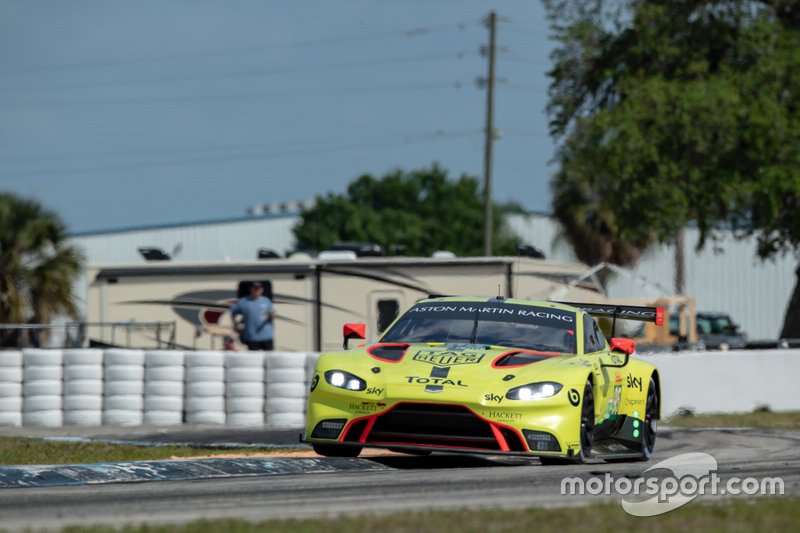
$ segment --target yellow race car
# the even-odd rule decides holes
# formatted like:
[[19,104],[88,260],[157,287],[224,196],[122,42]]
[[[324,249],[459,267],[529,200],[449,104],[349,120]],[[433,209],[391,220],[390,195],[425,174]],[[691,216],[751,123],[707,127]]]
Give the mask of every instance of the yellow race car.
[[364,324],[345,324],[344,351],[321,354],[311,383],[304,439],[322,456],[356,457],[365,446],[418,454],[437,451],[538,456],[543,463],[583,463],[591,457],[612,460],[649,460],[655,443],[660,401],[659,373],[653,365],[630,357],[635,347],[630,339],[611,338],[609,344],[593,316],[625,319],[663,322],[663,310],[657,308],[472,297],[435,297],[418,302],[398,318],[376,342],[346,350],[349,339],[364,338]]

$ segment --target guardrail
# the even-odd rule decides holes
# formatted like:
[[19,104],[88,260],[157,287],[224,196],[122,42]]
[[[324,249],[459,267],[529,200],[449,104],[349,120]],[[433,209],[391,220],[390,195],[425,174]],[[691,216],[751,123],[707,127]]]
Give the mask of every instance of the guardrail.
[[[158,349],[175,347],[177,322],[173,321],[147,322],[137,322],[133,320],[121,322],[74,322],[43,324],[28,324],[0,323],[0,336],[8,336],[9,332],[17,334],[10,342],[4,342],[4,346],[25,347],[47,347],[80,348],[93,345],[90,339],[92,331],[98,332],[97,338],[106,338],[105,333],[110,331],[109,343],[98,347],[117,346],[132,347],[132,332],[146,332],[152,336],[153,348]],[[121,332],[122,340],[117,339],[117,331]],[[58,335],[58,340],[53,339]]]

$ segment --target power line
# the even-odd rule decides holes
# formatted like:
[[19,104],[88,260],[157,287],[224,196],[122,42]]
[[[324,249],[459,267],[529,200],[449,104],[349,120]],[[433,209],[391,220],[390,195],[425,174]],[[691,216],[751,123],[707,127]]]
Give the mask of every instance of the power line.
[[270,44],[262,44],[174,53],[155,56],[136,57],[35,66],[1,71],[0,76],[6,76],[51,71],[95,68],[178,61],[190,59],[251,53],[318,46],[327,46],[339,44],[346,44],[403,37],[410,38],[427,35],[435,32],[454,29],[463,30],[468,27],[469,23],[464,22],[455,24],[446,24],[400,30],[389,31],[358,36],[337,37]]
[[164,168],[195,165],[236,160],[315,155],[320,153],[389,147],[416,144],[447,139],[472,137],[479,134],[482,130],[474,130],[458,132],[439,131],[415,136],[406,136],[402,139],[391,142],[368,142],[322,146],[309,150],[302,147],[280,151],[261,151],[248,153],[230,154],[224,154],[212,156],[112,165],[78,168],[64,168],[11,173],[0,176],[3,180],[26,178],[34,176],[54,177],[60,175],[69,175],[102,172],[113,172],[139,169],[144,168]]
[[509,82],[504,85],[508,88],[519,91],[530,92],[542,94],[547,94],[548,90],[548,87],[529,85],[512,82]]
[[196,74],[176,76],[165,76],[123,80],[117,80],[93,82],[83,82],[42,86],[32,86],[0,87],[0,93],[11,94],[44,91],[140,85],[152,83],[164,83],[194,81],[225,78],[257,77],[266,75],[285,74],[324,70],[354,68],[416,62],[424,62],[455,58],[460,59],[472,55],[476,55],[476,51],[462,50],[436,54],[422,54],[378,59],[288,67],[269,69],[253,69],[213,74]]
[[165,97],[101,99],[66,101],[48,101],[11,103],[7,105],[0,105],[0,109],[13,109],[59,107],[101,106],[146,105],[168,103],[183,103],[188,104],[200,102],[228,101],[237,100],[260,100],[270,98],[300,98],[317,95],[341,95],[358,94],[356,95],[383,93],[414,92],[444,89],[459,89],[468,83],[456,81],[447,82],[414,83],[365,87],[345,87],[322,89],[306,89],[279,91],[268,91],[245,93],[177,96]]
[[522,57],[514,55],[504,55],[500,57],[505,61],[514,63],[523,64],[537,66],[550,68],[552,65],[546,62],[537,61]]
[[[57,154],[43,154],[22,156],[0,157],[0,162],[9,163],[31,161],[56,160],[95,159],[135,156],[144,156],[183,153],[219,151],[254,150],[263,150],[269,148],[294,148],[337,145],[337,142],[331,142],[330,138],[313,140],[303,139],[283,140],[270,142],[200,145],[166,148],[162,147],[76,153],[72,152]],[[397,134],[387,135],[373,135],[368,138],[372,141],[395,141],[422,136],[435,137],[445,137],[452,135],[472,134],[480,131],[473,128],[465,128],[453,130],[443,130],[398,136]]]

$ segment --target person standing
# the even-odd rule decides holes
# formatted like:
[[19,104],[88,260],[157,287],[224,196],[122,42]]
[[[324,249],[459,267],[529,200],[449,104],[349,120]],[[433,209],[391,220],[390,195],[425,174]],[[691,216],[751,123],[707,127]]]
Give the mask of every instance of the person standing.
[[241,340],[251,350],[273,350],[274,344],[274,333],[273,328],[274,308],[271,300],[263,295],[265,287],[259,282],[255,282],[250,285],[248,295],[239,299],[230,309],[234,322],[237,316],[241,316],[242,320],[238,325],[240,329]]

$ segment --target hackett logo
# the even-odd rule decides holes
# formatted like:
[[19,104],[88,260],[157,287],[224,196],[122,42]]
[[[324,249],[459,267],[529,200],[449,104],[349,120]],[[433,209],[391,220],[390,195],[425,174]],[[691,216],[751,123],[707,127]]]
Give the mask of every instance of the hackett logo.
[[477,352],[473,353],[467,352],[435,351],[426,351],[422,350],[417,352],[413,357],[414,360],[431,364],[437,366],[452,366],[466,364],[474,364],[480,362],[486,354]]

